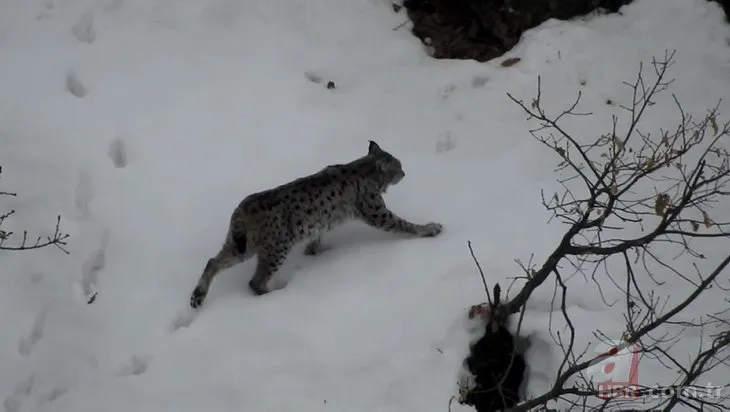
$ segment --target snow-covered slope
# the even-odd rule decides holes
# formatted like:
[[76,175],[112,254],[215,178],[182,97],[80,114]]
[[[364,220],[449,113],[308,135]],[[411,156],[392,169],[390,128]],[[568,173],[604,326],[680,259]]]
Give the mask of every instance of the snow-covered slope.
[[[620,14],[573,22],[548,22],[526,34],[510,55],[523,58],[517,65],[433,60],[408,28],[385,0],[19,0],[0,2],[0,141],[1,189],[19,191],[19,198],[2,198],[0,206],[19,211],[5,229],[46,233],[61,213],[63,228],[71,234],[68,256],[53,247],[32,253],[0,253],[0,396],[6,412],[179,411],[446,411],[471,337],[466,319],[467,306],[484,301],[484,292],[465,243],[470,239],[491,283],[518,275],[513,258],[544,257],[562,232],[540,205],[539,189],[554,189],[554,157],[530,137],[524,115],[506,94],[529,100],[540,74],[552,107],[564,107],[583,89],[585,109],[598,113],[574,125],[588,139],[608,130],[611,113],[620,110],[604,102],[627,97],[620,82],[633,79],[640,62],[677,48],[674,89],[688,110],[702,110],[730,94],[730,32],[716,4],[701,0],[638,0]],[[352,223],[327,238],[335,248],[318,257],[307,257],[295,249],[277,278],[281,289],[263,297],[252,297],[246,286],[255,262],[250,261],[224,272],[214,283],[205,305],[195,315],[187,301],[207,258],[220,246],[231,212],[242,196],[365,154],[369,138],[401,159],[408,177],[386,195],[392,209],[415,222],[442,222],[445,231],[437,238],[405,240]],[[558,354],[545,330],[551,287],[536,293],[533,313],[526,317],[522,330],[533,335],[529,392],[538,393],[550,383]],[[576,276],[573,303],[587,340],[594,327],[620,328],[623,321],[601,304],[593,285]],[[98,293],[95,303],[87,306],[85,293]]]

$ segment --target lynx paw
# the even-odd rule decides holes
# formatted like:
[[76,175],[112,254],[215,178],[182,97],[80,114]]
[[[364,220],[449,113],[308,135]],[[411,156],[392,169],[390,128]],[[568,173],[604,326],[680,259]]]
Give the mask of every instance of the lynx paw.
[[319,243],[311,242],[305,246],[304,253],[304,255],[311,256],[317,255],[331,248],[331,246],[325,245],[321,243]]
[[253,279],[248,283],[249,287],[256,295],[260,296],[265,294],[269,292],[269,289],[265,286],[259,282],[255,282]]
[[421,237],[434,237],[442,232],[443,226],[438,223],[433,222],[424,225],[421,227],[420,234]]
[[190,306],[193,308],[198,308],[203,302],[206,296],[207,292],[203,291],[200,287],[196,287],[192,293],[190,299]]

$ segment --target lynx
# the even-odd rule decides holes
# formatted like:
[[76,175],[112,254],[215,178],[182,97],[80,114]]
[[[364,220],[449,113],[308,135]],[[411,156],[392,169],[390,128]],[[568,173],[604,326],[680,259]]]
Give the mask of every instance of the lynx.
[[442,225],[438,223],[416,224],[399,217],[387,208],[382,196],[389,187],[400,182],[405,175],[400,161],[373,141],[369,141],[368,154],[348,163],[328,166],[318,172],[265,191],[252,194],[243,199],[232,214],[227,235],[219,252],[208,261],[190,298],[190,305],[195,309],[203,303],[214,277],[221,271],[256,256],[258,260],[255,272],[249,283],[250,288],[257,296],[270,292],[268,283],[281,266],[293,247],[300,242],[308,240],[304,250],[305,255],[315,255],[329,248],[322,243],[322,235],[348,220],[356,219],[383,231],[405,234],[415,237],[434,237],[441,233]]

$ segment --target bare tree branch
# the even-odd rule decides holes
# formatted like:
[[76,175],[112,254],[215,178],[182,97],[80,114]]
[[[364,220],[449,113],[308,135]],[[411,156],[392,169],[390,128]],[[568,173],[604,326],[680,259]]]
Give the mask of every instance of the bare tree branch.
[[[587,377],[588,368],[614,356],[616,351],[632,348],[637,356],[654,360],[679,376],[667,389],[673,394],[658,398],[652,407],[668,410],[680,404],[689,408],[717,410],[730,408],[730,398],[717,393],[713,396],[691,395],[698,390],[697,379],[718,367],[730,368],[730,309],[705,314],[698,319],[687,319],[687,308],[714,287],[727,291],[730,256],[706,256],[707,242],[730,241],[730,223],[715,218],[716,211],[730,211],[730,156],[727,143],[730,132],[730,122],[720,123],[719,102],[699,117],[689,113],[674,94],[668,102],[675,105],[677,124],[666,129],[646,130],[643,119],[674,80],[667,78],[675,53],[667,51],[662,59],[652,59],[650,74],[641,63],[636,80],[624,84],[630,88],[630,102],[620,106],[627,119],[612,116],[611,131],[590,142],[571,133],[563,121],[570,117],[591,115],[579,110],[581,93],[566,110],[550,115],[544,107],[539,76],[536,97],[528,104],[507,94],[538,126],[529,131],[532,136],[558,156],[561,191],[549,196],[541,192],[543,207],[568,228],[553,250],[540,265],[522,265],[521,288],[498,310],[507,314],[522,312],[533,293],[550,277],[554,278],[553,304],[564,326],[556,331],[552,317],[548,327],[563,356],[550,389],[508,410],[525,411],[559,401],[561,408],[589,409],[624,408],[634,400],[656,394],[657,388],[639,385],[637,381],[623,387],[629,397],[615,396]],[[621,336],[621,345],[606,353],[586,356],[587,348],[578,348],[578,334],[584,334],[570,317],[568,280],[576,273],[593,282],[606,305],[622,311],[626,329],[612,332],[608,336]],[[696,353],[676,356],[672,349],[688,332],[701,338]],[[677,288],[663,296],[661,292],[669,280],[689,290],[683,298]],[[697,262],[708,262],[717,259],[712,269],[701,269]],[[620,299],[608,298],[606,286],[619,292]],[[596,330],[595,338],[606,339],[606,334]],[[692,271],[677,268],[678,259]],[[489,313],[472,307],[470,313]]]
[[[61,232],[60,228],[61,216],[57,216],[54,235],[44,238],[40,236],[36,237],[35,241],[30,241],[28,235],[28,231],[23,231],[20,243],[13,245],[6,242],[14,237],[14,233],[2,230],[3,223],[10,217],[16,213],[15,209],[11,211],[0,214],[0,250],[11,251],[21,251],[36,250],[50,246],[54,246],[61,250],[65,254],[71,253],[64,248],[67,240],[71,235]],[[0,196],[10,196],[14,197],[18,194],[11,192],[0,191]],[[0,165],[0,175],[2,172],[2,168]]]

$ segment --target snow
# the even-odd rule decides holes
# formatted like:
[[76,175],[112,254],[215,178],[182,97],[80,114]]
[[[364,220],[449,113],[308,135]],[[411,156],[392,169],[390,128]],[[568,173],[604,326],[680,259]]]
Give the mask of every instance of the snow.
[[[702,111],[730,93],[730,31],[717,4],[703,0],[638,0],[618,14],[566,22],[550,21],[530,31],[506,57],[522,57],[518,65],[433,60],[406,26],[393,30],[406,19],[384,0],[250,0],[36,0],[0,2],[0,125],[2,190],[18,191],[18,198],[3,198],[1,207],[18,211],[3,229],[48,234],[60,213],[64,230],[71,234],[67,255],[54,248],[0,255],[0,397],[6,412],[163,411],[446,411],[473,335],[465,312],[486,297],[465,243],[470,240],[490,282],[507,282],[520,272],[513,259],[544,258],[564,231],[540,205],[540,189],[555,190],[554,157],[529,136],[524,114],[505,94],[531,99],[540,74],[551,110],[567,106],[582,89],[584,109],[597,115],[571,121],[572,130],[588,140],[610,129],[610,114],[620,110],[604,102],[628,97],[620,82],[633,80],[639,63],[676,48],[673,91],[689,111]],[[243,196],[365,154],[370,138],[401,159],[408,176],[386,195],[391,208],[412,221],[443,223],[445,232],[433,239],[402,239],[353,223],[326,237],[335,248],[312,258],[295,249],[277,278],[278,291],[256,298],[246,288],[255,260],[225,271],[215,280],[204,306],[195,313],[187,303],[205,262],[222,243],[231,211]],[[528,393],[539,394],[549,386],[561,356],[547,332],[551,286],[536,291],[522,329],[532,337]],[[595,286],[578,276],[572,279],[571,309],[583,343],[595,328],[622,330],[621,313],[602,304]],[[668,101],[660,104],[646,122],[659,126],[675,119]],[[642,384],[667,380],[666,372],[650,366],[642,370]],[[720,240],[707,247],[708,268],[728,246]],[[687,309],[698,315],[723,302],[721,295],[714,299]],[[686,336],[677,350],[689,353],[697,348],[700,336]],[[727,383],[727,366],[708,375],[714,384]],[[85,304],[92,293],[99,293],[93,305]]]

